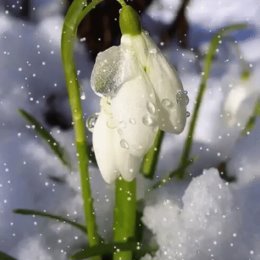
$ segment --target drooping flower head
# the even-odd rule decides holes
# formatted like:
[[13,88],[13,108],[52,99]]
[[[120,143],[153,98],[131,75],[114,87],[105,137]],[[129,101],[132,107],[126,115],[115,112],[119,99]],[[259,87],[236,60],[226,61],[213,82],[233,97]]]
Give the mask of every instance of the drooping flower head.
[[93,145],[98,165],[102,175],[106,182],[111,183],[120,175],[127,181],[131,181],[139,170],[142,159],[152,145],[158,129],[168,132],[177,134],[183,131],[186,120],[186,106],[188,102],[187,94],[183,89],[181,82],[175,70],[168,62],[146,32],[142,31],[138,16],[136,12],[130,7],[126,5],[122,9],[120,15],[120,26],[122,33],[121,42],[120,46],[114,46],[98,54],[91,77],[91,85],[96,94],[102,98],[100,104],[101,110],[93,130]]

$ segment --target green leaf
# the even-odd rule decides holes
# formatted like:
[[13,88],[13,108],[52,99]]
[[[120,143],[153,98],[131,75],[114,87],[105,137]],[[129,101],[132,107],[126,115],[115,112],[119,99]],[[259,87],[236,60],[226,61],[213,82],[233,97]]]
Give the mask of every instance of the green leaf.
[[76,228],[85,234],[87,233],[86,228],[85,226],[74,221],[68,219],[61,216],[54,215],[49,213],[35,210],[25,209],[16,209],[12,211],[16,214],[25,215],[27,215],[43,217],[56,220],[60,222],[68,224]]
[[19,112],[26,121],[34,126],[34,129],[39,136],[48,144],[51,149],[65,166],[66,166],[71,170],[72,167],[67,153],[65,150],[59,143],[49,132],[46,128],[43,127],[41,123],[36,120],[33,116],[24,110],[22,109],[18,109]]
[[260,117],[260,101],[257,101],[255,106],[254,111],[252,115],[249,119],[244,130],[242,131],[242,135],[246,135],[247,133],[252,131],[255,125],[257,117]]
[[0,252],[0,260],[16,260],[16,259],[9,255],[1,251]]
[[215,33],[210,42],[208,51],[205,57],[204,62],[202,75],[200,84],[193,111],[191,118],[189,127],[181,157],[178,167],[174,170],[166,177],[160,180],[153,185],[152,189],[155,189],[161,187],[166,184],[170,182],[176,176],[181,179],[185,178],[185,173],[187,168],[190,164],[191,150],[193,143],[193,139],[197,121],[200,109],[207,87],[207,85],[211,70],[214,57],[221,42],[223,38],[227,36],[228,34],[238,30],[246,29],[247,24],[243,23],[239,23],[221,28]]
[[188,133],[186,139],[184,149],[182,153],[181,160],[181,164],[183,167],[186,163],[187,159],[189,159],[193,142],[193,138],[200,109],[203,100],[211,70],[214,57],[220,44],[222,39],[227,35],[235,31],[245,29],[247,26],[247,24],[241,23],[240,24],[236,24],[224,27],[218,30],[211,39],[208,51],[204,61],[203,71],[199,88],[190,124]]
[[77,252],[71,256],[71,259],[84,259],[98,255],[106,255],[121,251],[130,251],[134,252],[139,258],[147,253],[153,253],[157,251],[159,247],[155,246],[145,246],[140,243],[136,242],[127,242],[125,243],[115,243],[103,244],[92,247],[87,247],[87,248]]

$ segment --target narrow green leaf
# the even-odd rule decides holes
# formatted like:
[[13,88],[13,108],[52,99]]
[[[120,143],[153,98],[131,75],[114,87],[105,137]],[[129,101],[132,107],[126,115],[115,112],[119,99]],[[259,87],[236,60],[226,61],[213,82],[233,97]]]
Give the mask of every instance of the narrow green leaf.
[[258,101],[255,106],[254,111],[252,115],[249,119],[244,130],[242,131],[242,135],[246,135],[247,133],[252,131],[255,125],[257,117],[260,117],[260,101]]
[[0,260],[16,260],[16,259],[9,255],[1,251],[0,252]]
[[[208,51],[204,61],[203,71],[199,88],[190,124],[188,133],[186,139],[184,148],[182,153],[180,165],[182,166],[187,165],[187,160],[189,160],[193,141],[194,134],[199,113],[206,89],[207,89],[207,84],[210,74],[214,57],[221,41],[226,35],[235,31],[247,28],[247,24],[242,23],[236,24],[224,27],[218,30],[211,39]],[[179,176],[184,178],[184,172]],[[183,168],[179,167],[177,168]]]
[[101,244],[97,246],[91,247],[87,247],[87,248],[77,252],[71,256],[71,259],[84,259],[98,255],[105,255],[112,254],[116,252],[125,251],[131,251],[133,252],[140,257],[146,254],[147,253],[153,253],[157,251],[159,247],[155,246],[145,246],[140,243],[134,242],[128,242],[124,243],[117,243]]
[[247,24],[243,23],[239,23],[221,28],[215,33],[210,42],[208,51],[205,57],[204,62],[202,75],[198,93],[196,99],[189,127],[181,157],[178,167],[174,170],[166,177],[160,180],[153,185],[152,190],[161,187],[169,182],[175,177],[182,179],[184,178],[187,167],[190,165],[190,155],[193,142],[193,139],[197,121],[201,105],[203,100],[211,70],[214,57],[219,46],[223,38],[227,36],[228,34],[238,30],[246,29]]
[[71,171],[71,164],[67,153],[65,150],[59,143],[49,132],[46,128],[43,127],[41,123],[30,114],[24,110],[23,109],[19,109],[18,111],[27,122],[34,126],[34,129],[39,136],[48,144],[51,149],[57,156],[65,166],[67,166]]
[[16,209],[12,211],[16,214],[25,215],[27,215],[43,217],[56,220],[60,222],[68,224],[76,228],[81,231],[85,234],[86,234],[86,228],[85,226],[74,221],[68,219],[61,216],[54,215],[49,213],[35,210],[25,209]]

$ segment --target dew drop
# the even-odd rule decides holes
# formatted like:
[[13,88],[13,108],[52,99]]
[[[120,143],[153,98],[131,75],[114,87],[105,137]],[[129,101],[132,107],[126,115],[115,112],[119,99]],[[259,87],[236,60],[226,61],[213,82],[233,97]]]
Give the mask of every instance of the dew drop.
[[111,117],[107,120],[107,121],[106,123],[107,127],[111,129],[115,129],[117,125],[115,120]]
[[130,118],[129,121],[130,124],[135,125],[136,124],[136,120],[134,118]]
[[155,48],[153,48],[149,50],[149,53],[152,54],[156,54],[157,53],[157,49]]
[[150,114],[155,114],[156,110],[155,106],[152,102],[148,101],[150,102],[147,102],[147,109]]
[[145,115],[142,120],[143,124],[147,126],[152,126],[154,122],[150,115]]
[[122,135],[123,133],[122,129],[118,128],[117,127],[117,131],[119,135]]
[[121,141],[120,139],[120,146],[124,149],[128,149],[129,147],[129,146],[126,140],[122,139]]
[[179,103],[183,104],[187,106],[189,102],[189,98],[187,94],[189,92],[185,91],[178,91],[176,95],[176,99],[177,103]]
[[94,114],[89,117],[88,118],[86,122],[86,126],[88,129],[88,130],[92,132],[98,117],[98,114],[96,113]]
[[166,108],[170,108],[173,107],[173,102],[166,98],[167,99],[163,99],[162,102],[162,106]]
[[123,129],[126,128],[127,125],[125,121],[120,121],[119,123],[119,127]]
[[98,54],[96,60],[94,67],[92,71],[90,82],[91,82],[91,86],[95,93],[100,96],[106,96],[111,97],[115,96],[121,87],[124,82],[118,75],[121,75],[122,66],[120,61],[121,53],[121,49],[117,46],[113,46],[105,51]]

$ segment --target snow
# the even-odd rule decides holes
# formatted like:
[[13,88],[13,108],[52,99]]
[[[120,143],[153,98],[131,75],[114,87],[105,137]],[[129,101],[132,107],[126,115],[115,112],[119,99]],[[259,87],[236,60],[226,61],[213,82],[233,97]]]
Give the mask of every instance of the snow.
[[[242,192],[224,182],[220,177],[216,169],[212,168],[203,172],[203,174],[193,179],[187,188],[182,198],[182,204],[180,207],[172,198],[171,193],[161,198],[161,201],[151,206],[146,206],[143,218],[144,223],[150,228],[155,235],[160,248],[153,259],[183,259],[187,260],[194,259],[233,259],[259,259],[260,256],[258,246],[260,241],[259,230],[259,219],[256,217],[259,213],[260,207],[254,203],[245,203],[252,196],[256,196],[259,192],[256,188],[248,187]],[[148,255],[142,259],[149,259]]]
[[[203,55],[213,32],[222,26],[237,22],[247,21],[250,25],[248,29],[234,34],[242,53],[249,63],[253,74],[244,86],[254,90],[253,98],[238,104],[239,112],[235,114],[235,124],[231,125],[226,122],[224,107],[227,101],[232,103],[232,92],[241,85],[240,74],[240,60],[231,43],[226,41],[221,44],[219,55],[214,61],[211,75],[196,127],[192,156],[196,156],[196,161],[189,171],[193,178],[180,182],[175,181],[149,194],[145,190],[153,183],[141,177],[138,178],[138,198],[145,198],[143,222],[152,232],[160,248],[154,257],[147,255],[142,259],[206,260],[211,259],[260,260],[260,208],[258,199],[260,195],[260,164],[259,160],[260,148],[260,121],[258,117],[254,130],[248,135],[241,137],[240,133],[249,117],[254,103],[259,94],[260,45],[260,2],[256,0],[240,1],[222,1],[192,0],[187,11],[188,19],[191,25],[190,44]],[[63,7],[62,1],[33,1],[35,9],[31,15],[34,22],[21,21],[0,9],[0,128],[0,249],[21,260],[30,258],[34,259],[59,260],[67,259],[69,254],[85,243],[84,235],[67,225],[36,217],[14,215],[11,211],[16,208],[25,208],[43,210],[68,217],[83,223],[82,206],[78,173],[75,169],[70,173],[26,124],[16,111],[22,107],[43,122],[48,97],[53,94],[59,96],[54,106],[69,118],[70,114],[67,100],[64,76],[60,59],[60,38],[63,19],[61,15]],[[169,60],[176,65],[185,88],[189,93],[190,102],[187,109],[192,113],[201,75],[201,63],[194,52],[180,49],[172,42],[164,51]],[[95,167],[91,165],[90,170],[98,224],[101,235],[108,240],[112,238],[113,186],[106,185]],[[86,96],[86,101],[83,105],[86,117],[98,111],[98,101],[90,87],[90,74],[93,64],[86,57],[83,45],[77,44],[76,53],[82,89]],[[187,132],[187,127],[180,136],[166,135],[162,148],[157,174],[161,177],[173,169],[177,164]],[[169,0],[158,0],[150,7],[147,14],[157,22],[168,23],[174,18],[174,13],[181,1]],[[49,127],[53,134],[68,151],[75,165],[75,149],[72,130],[65,131]],[[237,182],[227,184],[221,179],[216,168],[223,160],[227,160],[227,171],[230,176],[236,176]],[[59,182],[52,181],[53,176],[63,181]]]
[[160,247],[160,251],[156,255],[155,259],[196,259],[211,259],[215,256],[218,259],[222,259],[215,255],[224,250],[220,247],[222,243],[225,245],[225,241],[229,240],[236,225],[229,226],[232,222],[232,196],[229,189],[220,178],[216,169],[210,169],[200,176],[193,179],[193,180],[186,190],[182,198],[183,207],[180,207],[172,200],[170,194],[160,202],[152,206],[148,206],[145,208],[143,220],[146,224],[155,234]]

